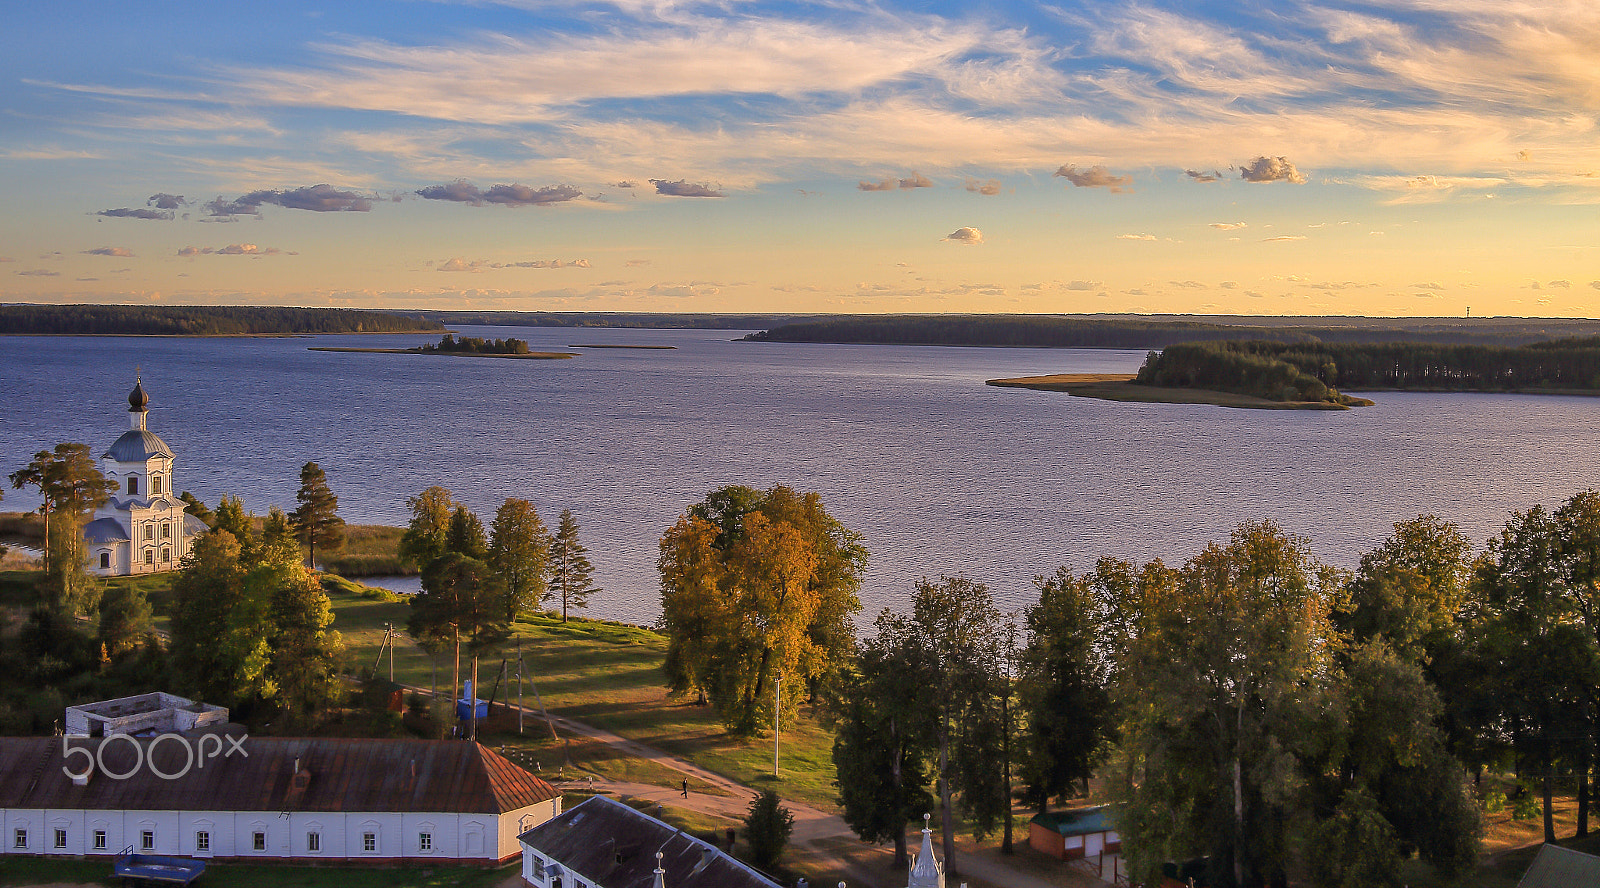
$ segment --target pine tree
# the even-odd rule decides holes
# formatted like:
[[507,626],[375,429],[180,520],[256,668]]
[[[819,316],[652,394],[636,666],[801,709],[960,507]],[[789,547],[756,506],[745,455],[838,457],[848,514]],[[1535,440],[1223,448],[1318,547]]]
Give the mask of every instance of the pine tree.
[[337,498],[329,489],[324,471],[314,462],[307,462],[302,468],[300,476],[301,484],[296,497],[300,504],[292,514],[293,525],[299,539],[308,549],[307,565],[314,569],[319,544],[325,554],[331,554],[343,548],[345,540],[344,523],[337,514]]
[[578,540],[578,526],[570,510],[565,510],[561,513],[558,531],[551,546],[550,565],[550,588],[552,595],[559,595],[562,603],[562,621],[567,622],[569,607],[586,608],[588,595],[601,591],[593,586],[591,577],[593,568],[587,556],[587,549]]
[[487,559],[489,551],[487,538],[481,522],[475,514],[463,506],[457,505],[451,515],[446,538],[446,547],[447,553],[459,554],[479,561]]

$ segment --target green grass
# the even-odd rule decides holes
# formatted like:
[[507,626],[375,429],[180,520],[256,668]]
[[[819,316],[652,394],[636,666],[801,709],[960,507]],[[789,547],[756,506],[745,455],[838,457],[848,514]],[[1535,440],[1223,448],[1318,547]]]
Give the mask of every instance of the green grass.
[[350,577],[396,575],[413,575],[417,573],[415,567],[401,562],[398,555],[400,539],[405,532],[404,528],[379,525],[347,525],[345,547],[334,556],[322,559],[322,566],[330,572]]
[[[785,725],[780,740],[780,778],[772,778],[772,736],[747,740],[729,736],[712,708],[669,699],[662,674],[667,638],[653,630],[626,624],[576,618],[563,625],[558,616],[537,613],[515,622],[513,638],[480,658],[480,680],[486,700],[504,657],[513,676],[520,641],[527,684],[525,702],[532,708],[538,693],[547,709],[680,756],[717,773],[752,786],[774,788],[783,798],[833,810],[832,733],[808,715],[797,725]],[[343,590],[330,590],[338,629],[357,665],[373,666],[388,621],[402,630],[411,609],[404,601],[377,601]],[[435,660],[403,636],[395,647],[395,679],[401,683],[431,687]],[[596,758],[592,769],[619,779],[676,785],[680,776],[648,761]],[[484,732],[484,742],[521,745],[545,734],[541,725],[530,723],[523,741],[491,729]],[[447,652],[436,657],[438,688],[449,688],[454,658]],[[462,660],[463,679],[468,675],[470,660]],[[387,675],[387,657],[378,672]]]
[[[515,874],[515,865],[491,869],[456,867],[424,868],[407,866],[378,868],[345,866],[321,867],[290,865],[248,865],[211,863],[200,884],[224,885],[234,888],[400,888],[491,888]],[[71,883],[119,885],[111,876],[111,859],[82,860],[12,857],[0,861],[0,886],[30,886]]]

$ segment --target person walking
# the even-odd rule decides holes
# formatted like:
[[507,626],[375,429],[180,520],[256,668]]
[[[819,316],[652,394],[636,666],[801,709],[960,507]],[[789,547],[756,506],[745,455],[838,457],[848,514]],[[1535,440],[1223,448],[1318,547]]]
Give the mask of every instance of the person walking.
[[682,795],[686,800],[689,796],[688,783],[686,777],[682,782]]

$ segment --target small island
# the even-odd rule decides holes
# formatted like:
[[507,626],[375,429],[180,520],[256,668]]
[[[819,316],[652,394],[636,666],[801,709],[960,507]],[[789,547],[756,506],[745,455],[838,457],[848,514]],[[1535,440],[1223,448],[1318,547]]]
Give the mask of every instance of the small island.
[[535,352],[530,350],[527,341],[514,338],[489,340],[478,337],[462,337],[458,339],[452,334],[446,334],[439,343],[403,349],[394,348],[314,347],[308,350],[337,352],[441,355],[525,359],[562,359],[575,357],[574,354],[562,352]]

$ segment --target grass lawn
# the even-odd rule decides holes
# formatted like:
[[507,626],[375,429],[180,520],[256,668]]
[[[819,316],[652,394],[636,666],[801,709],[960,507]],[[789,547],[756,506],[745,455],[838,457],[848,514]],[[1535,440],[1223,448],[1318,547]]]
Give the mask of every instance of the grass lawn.
[[[225,885],[235,888],[402,888],[492,888],[517,873],[516,864],[494,869],[454,867],[439,868],[387,867],[321,867],[278,865],[241,865],[212,863],[199,884]],[[112,877],[110,858],[88,860],[8,857],[0,861],[0,886],[85,885],[118,885]]]
[[[481,698],[487,699],[504,658],[514,677],[518,644],[522,650],[526,688],[524,700],[531,708],[539,698],[551,712],[567,716],[672,753],[744,784],[775,789],[783,797],[833,811],[832,733],[808,715],[796,725],[785,725],[780,740],[780,778],[772,778],[772,735],[747,741],[729,737],[711,708],[669,699],[662,676],[667,639],[655,631],[625,624],[575,618],[564,625],[558,617],[540,613],[516,622],[513,637],[480,659]],[[411,610],[404,600],[383,601],[342,589],[329,592],[336,612],[335,624],[357,664],[373,665],[388,622],[402,630]],[[448,653],[432,658],[404,636],[395,646],[395,680],[428,688],[433,686],[436,664],[438,688],[450,687],[454,658]],[[622,779],[677,785],[679,775],[646,761],[594,757],[592,769]],[[540,724],[530,722],[521,741],[490,726],[482,738],[491,745],[507,743],[542,751],[549,735]],[[462,661],[463,679],[469,673],[470,661]],[[378,672],[387,674],[388,658]]]
[[415,567],[401,564],[397,554],[400,539],[405,532],[404,528],[379,525],[347,525],[345,547],[334,556],[322,559],[322,566],[329,571],[345,576],[413,575],[417,573]]

